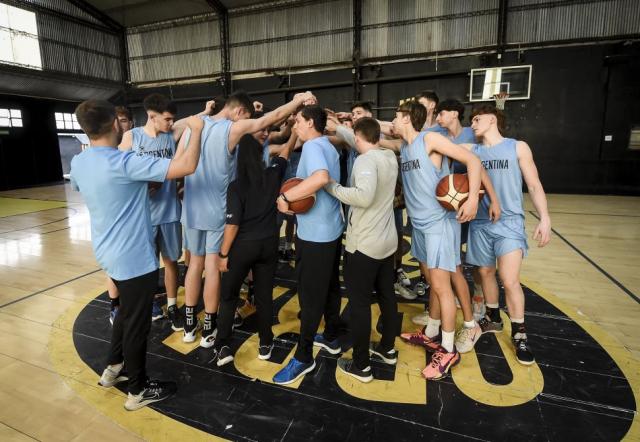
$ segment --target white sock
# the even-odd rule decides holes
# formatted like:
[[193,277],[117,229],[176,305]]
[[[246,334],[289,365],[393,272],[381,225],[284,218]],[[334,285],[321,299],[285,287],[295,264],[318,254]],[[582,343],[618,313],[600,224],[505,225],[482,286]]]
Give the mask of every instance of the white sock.
[[498,309],[499,307],[499,303],[486,303],[486,306],[493,309]]
[[441,320],[429,317],[427,322],[427,326],[425,330],[425,335],[430,338],[437,336],[440,330]]
[[169,307],[177,304],[177,298],[171,298],[167,297],[167,306]]
[[464,328],[474,328],[476,326],[476,322],[473,318],[471,321],[464,321]]
[[442,333],[442,339],[441,344],[444,349],[448,352],[453,352],[454,347],[454,343],[455,333],[454,331],[448,332],[447,332],[443,330]]
[[524,318],[518,319],[510,318],[511,323],[521,324],[524,323]]

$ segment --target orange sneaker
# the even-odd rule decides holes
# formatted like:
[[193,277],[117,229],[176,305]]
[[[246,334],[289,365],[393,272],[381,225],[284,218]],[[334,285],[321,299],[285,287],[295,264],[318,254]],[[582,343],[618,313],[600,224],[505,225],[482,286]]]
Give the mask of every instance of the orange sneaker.
[[441,340],[441,335],[439,334],[432,338],[427,337],[422,331],[417,331],[413,333],[403,333],[400,335],[401,339],[410,344],[424,347],[427,351],[432,352],[438,351],[442,348],[440,344]]
[[436,351],[433,355],[430,363],[422,372],[423,376],[428,380],[438,380],[446,377],[451,368],[458,364],[461,358],[460,354],[456,349],[452,352],[447,352],[441,348],[441,350]]

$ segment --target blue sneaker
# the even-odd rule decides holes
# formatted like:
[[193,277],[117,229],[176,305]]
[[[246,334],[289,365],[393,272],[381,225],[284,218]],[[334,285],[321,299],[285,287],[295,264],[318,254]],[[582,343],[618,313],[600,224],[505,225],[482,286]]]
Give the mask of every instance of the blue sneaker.
[[332,341],[326,340],[322,334],[316,334],[313,345],[324,349],[330,353],[335,355],[342,352],[341,346],[338,339]]
[[113,325],[119,309],[117,306],[110,310],[110,315],[109,320],[111,325],[113,326]]
[[164,313],[160,304],[157,300],[153,300],[152,313],[152,321],[155,321],[163,318],[164,317]]
[[292,357],[288,364],[273,377],[273,381],[275,384],[284,385],[290,384],[296,381],[306,374],[314,370],[315,366],[315,360],[308,363],[301,362]]

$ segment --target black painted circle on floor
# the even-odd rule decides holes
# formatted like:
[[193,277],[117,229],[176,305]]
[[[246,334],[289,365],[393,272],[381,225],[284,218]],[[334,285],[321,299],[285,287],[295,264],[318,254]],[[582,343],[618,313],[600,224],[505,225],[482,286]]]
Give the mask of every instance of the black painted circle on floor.
[[[219,369],[212,360],[212,350],[197,348],[185,355],[162,343],[172,332],[167,320],[153,323],[148,350],[148,369],[151,376],[176,380],[180,387],[176,397],[152,406],[154,410],[205,432],[233,440],[287,440],[339,441],[370,441],[460,440],[472,438],[484,440],[620,440],[628,431],[635,417],[636,403],[631,386],[618,366],[604,348],[579,325],[541,296],[525,287],[527,328],[544,384],[539,393],[526,402],[512,406],[494,406],[469,397],[456,383],[456,375],[438,382],[413,382],[426,390],[426,404],[391,403],[380,400],[359,399],[345,391],[336,380],[336,357],[321,351],[316,358],[317,368],[305,377],[298,389],[279,386],[244,376],[232,363]],[[74,344],[82,360],[98,374],[102,371],[110,340],[109,308],[106,292],[88,304],[77,317],[73,331]],[[474,350],[485,382],[509,388],[513,381],[513,374],[495,335],[482,335]],[[280,310],[295,294],[292,268],[281,264],[276,282],[282,292],[274,303],[274,324]],[[286,360],[295,342],[296,334],[288,333],[277,337],[272,363],[280,363]],[[233,350],[237,349],[257,331],[255,322],[250,316],[234,334]],[[365,389],[376,383],[396,379],[396,369],[374,363],[375,382],[361,388]],[[407,384],[397,381],[398,389]]]

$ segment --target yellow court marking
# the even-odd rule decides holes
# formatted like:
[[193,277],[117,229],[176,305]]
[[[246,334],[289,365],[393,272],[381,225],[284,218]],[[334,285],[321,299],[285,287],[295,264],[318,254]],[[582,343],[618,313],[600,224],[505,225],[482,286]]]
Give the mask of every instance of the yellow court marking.
[[521,276],[521,282],[527,287],[559,309],[566,315],[586,331],[610,356],[618,366],[627,380],[630,386],[635,399],[636,407],[636,412],[631,426],[623,440],[640,440],[640,424],[638,413],[640,410],[640,362],[632,355],[630,351],[617,341],[607,332],[596,323],[586,318],[558,297],[538,284]]
[[49,209],[67,207],[67,203],[60,201],[51,201],[28,199],[23,199],[0,197],[0,218],[40,211]]
[[72,327],[77,317],[90,301],[105,291],[103,287],[94,291],[85,298],[85,303],[78,303],[69,308],[54,324],[48,346],[52,365],[70,387],[84,400],[93,406],[102,413],[123,427],[135,433],[145,440],[213,441],[222,441],[226,440],[191,427],[147,407],[134,412],[128,412],[124,408],[125,395],[115,388],[106,389],[97,385],[99,376],[81,360],[73,343]]

